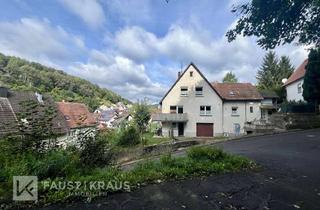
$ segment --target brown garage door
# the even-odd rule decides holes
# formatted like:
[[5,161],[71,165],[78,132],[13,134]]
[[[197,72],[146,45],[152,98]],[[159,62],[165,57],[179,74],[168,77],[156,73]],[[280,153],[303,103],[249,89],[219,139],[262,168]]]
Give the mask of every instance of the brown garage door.
[[213,123],[197,123],[196,126],[197,127],[196,134],[199,137],[212,137],[213,135]]

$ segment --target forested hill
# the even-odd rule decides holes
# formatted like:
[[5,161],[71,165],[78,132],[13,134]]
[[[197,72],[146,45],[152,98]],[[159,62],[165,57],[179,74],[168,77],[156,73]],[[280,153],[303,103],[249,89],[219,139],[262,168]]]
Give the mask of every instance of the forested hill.
[[73,76],[69,75],[62,71],[47,67],[38,63],[28,61],[16,57],[6,56],[0,53],[0,84],[7,86],[9,88],[17,90],[28,90],[37,91],[41,93],[47,93],[53,97],[56,101],[60,101],[64,100],[67,101],[82,102],[89,106],[92,111],[101,104],[109,104],[119,102],[129,103],[130,102],[117,94],[109,90],[93,84],[86,80]]

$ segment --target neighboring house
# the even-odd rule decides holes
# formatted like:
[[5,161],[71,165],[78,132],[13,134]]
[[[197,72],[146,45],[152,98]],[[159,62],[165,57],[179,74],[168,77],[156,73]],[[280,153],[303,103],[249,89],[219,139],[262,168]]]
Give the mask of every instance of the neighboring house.
[[261,120],[265,120],[267,122],[269,121],[270,117],[273,113],[277,111],[278,107],[277,102],[279,98],[279,97],[274,91],[268,90],[260,90],[259,92],[263,98],[263,99],[261,102],[261,107],[260,105],[261,111]]
[[65,102],[58,102],[57,104],[59,110],[62,114],[66,120],[69,131],[67,135],[59,139],[60,146],[64,147],[68,145],[78,145],[80,139],[88,137],[94,137],[96,133],[96,127],[98,123],[93,113],[90,113],[86,105],[81,103]]
[[160,121],[162,125],[162,135],[167,136],[186,136],[188,137],[203,136],[239,135],[245,132],[243,128],[245,122],[259,120],[261,117],[260,105],[263,98],[254,86],[249,83],[210,83],[195,65],[191,63],[181,75],[179,75],[177,80],[165,95],[160,102],[162,113],[157,113],[152,116],[153,121]]
[[113,127],[112,123],[114,122],[117,117],[117,113],[116,111],[112,109],[107,109],[109,110],[101,110],[99,114],[98,113],[98,117],[99,127],[102,128],[111,128]]
[[126,112],[120,112],[122,113],[118,115],[112,123],[112,127],[115,128],[119,128],[120,126],[129,122],[133,119],[130,113]]
[[[66,122],[63,117],[58,111],[57,107],[55,103],[51,97],[46,95],[42,96],[41,94],[28,91],[13,91],[8,89],[4,87],[0,87],[0,136],[15,135],[20,135],[27,134],[37,128],[31,126],[37,126],[37,123],[44,119],[41,117],[45,111],[51,109],[56,112],[54,117],[45,123],[51,123],[50,127],[46,127],[48,130],[45,132],[49,132],[53,135],[60,136],[68,133],[68,129],[66,125]],[[32,102],[32,106],[27,109],[29,109],[27,117],[25,104]],[[32,122],[36,124],[34,125],[32,123]]]
[[305,71],[306,71],[305,68],[308,62],[308,60],[305,60],[293,73],[287,80],[284,84],[283,86],[286,88],[287,96],[287,101],[303,101],[304,99],[302,94],[303,94],[303,86]]

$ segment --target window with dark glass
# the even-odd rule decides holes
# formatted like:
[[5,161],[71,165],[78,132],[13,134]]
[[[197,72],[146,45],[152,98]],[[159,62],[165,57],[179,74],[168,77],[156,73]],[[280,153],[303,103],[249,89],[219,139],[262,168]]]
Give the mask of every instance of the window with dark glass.
[[181,96],[188,96],[188,87],[181,87]]
[[177,106],[170,106],[170,113],[176,113],[177,108],[175,107]]
[[250,113],[253,113],[253,106],[250,106]]
[[203,94],[203,87],[199,86],[195,88],[195,95],[198,96],[202,96]]
[[211,106],[200,106],[200,115],[205,116],[210,116],[211,114]]
[[237,115],[238,113],[238,107],[232,107],[232,115]]

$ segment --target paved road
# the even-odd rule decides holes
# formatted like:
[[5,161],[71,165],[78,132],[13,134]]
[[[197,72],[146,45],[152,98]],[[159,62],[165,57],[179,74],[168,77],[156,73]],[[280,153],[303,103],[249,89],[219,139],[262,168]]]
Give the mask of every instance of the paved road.
[[235,174],[228,174],[203,178],[197,178],[181,181],[169,182],[147,186],[135,191],[131,193],[120,193],[111,195],[88,204],[82,203],[78,203],[66,206],[55,206],[47,207],[46,209],[66,208],[71,209],[202,209],[312,209],[320,209],[320,130],[312,130],[259,137],[255,137],[216,144],[229,152],[246,156],[253,159],[262,166],[262,169],[256,172],[243,172]]

